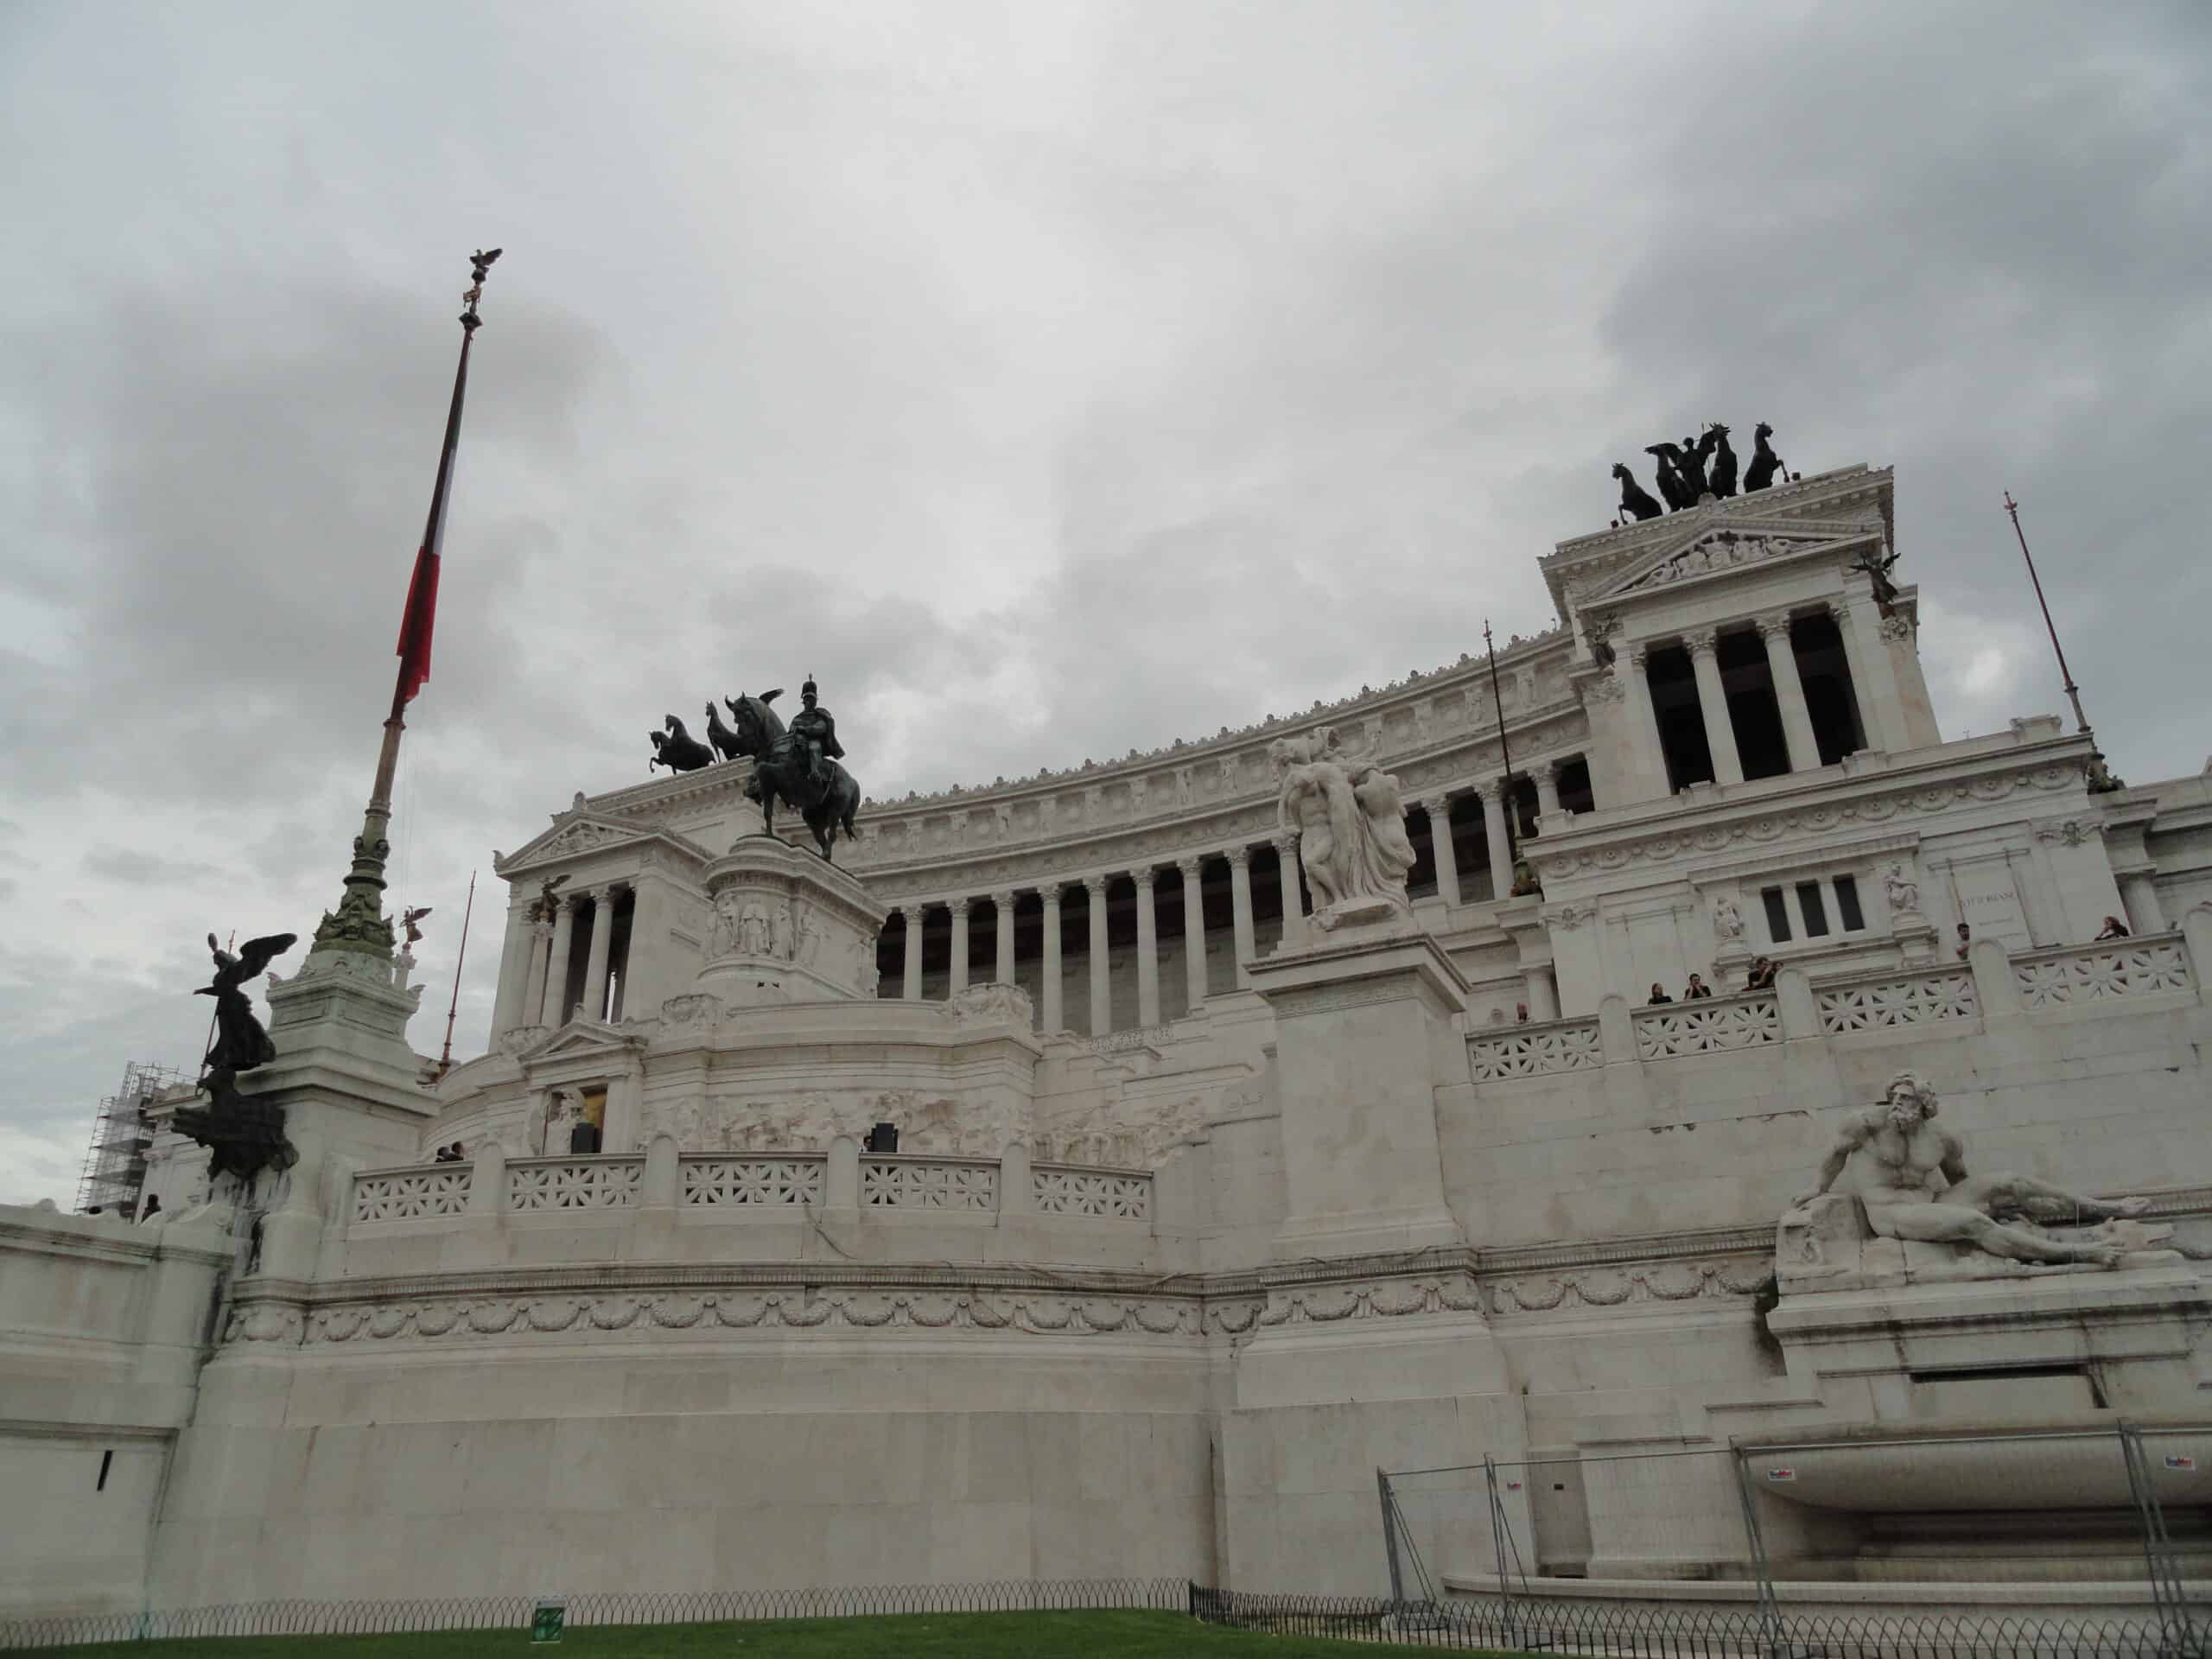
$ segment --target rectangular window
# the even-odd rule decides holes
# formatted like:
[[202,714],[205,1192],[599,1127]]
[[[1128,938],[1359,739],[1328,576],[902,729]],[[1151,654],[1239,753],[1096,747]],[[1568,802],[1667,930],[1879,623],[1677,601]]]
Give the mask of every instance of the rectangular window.
[[1788,942],[1793,936],[1782,889],[1778,886],[1763,889],[1762,896],[1765,908],[1770,940],[1777,944]]
[[1796,883],[1796,891],[1808,938],[1816,938],[1827,935],[1829,931],[1819,882],[1814,881]]
[[1841,927],[1844,931],[1863,931],[1866,923],[1857,892],[1854,876],[1840,875],[1834,879],[1834,889]]

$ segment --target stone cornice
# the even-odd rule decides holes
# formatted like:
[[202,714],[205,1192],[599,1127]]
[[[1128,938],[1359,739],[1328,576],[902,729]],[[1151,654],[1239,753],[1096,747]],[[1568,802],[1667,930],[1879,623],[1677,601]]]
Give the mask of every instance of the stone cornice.
[[1560,616],[1573,614],[1577,590],[1592,591],[1658,545],[1669,543],[1694,524],[1720,525],[1740,518],[1802,519],[1853,516],[1851,509],[1873,508],[1880,518],[1885,533],[1894,545],[1893,479],[1892,471],[1858,463],[1764,491],[1561,542],[1538,563]]
[[1744,843],[1773,842],[1798,830],[1830,834],[1915,815],[1948,811],[1958,805],[1993,803],[2027,791],[2051,798],[2083,791],[2082,767],[2090,752],[2088,739],[2076,735],[2008,741],[1984,750],[1975,741],[1885,759],[1878,768],[1839,767],[1770,781],[1777,786],[1685,802],[1680,798],[1568,819],[1568,827],[1528,843],[1528,855],[1543,876],[1566,877],[1586,869],[1609,871],[1722,854]]

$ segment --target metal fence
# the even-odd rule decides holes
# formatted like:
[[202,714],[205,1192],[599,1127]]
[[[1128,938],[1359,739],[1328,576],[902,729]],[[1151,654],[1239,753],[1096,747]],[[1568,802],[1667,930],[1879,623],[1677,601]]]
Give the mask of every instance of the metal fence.
[[[1903,1424],[1862,1434],[1748,1437],[1738,1442],[1601,1452],[1580,1446],[1554,1454],[1377,1473],[1389,1597],[1370,1603],[1286,1603],[1289,1630],[1302,1618],[1392,1620],[1390,1639],[1418,1645],[1731,1654],[2158,1654],[2212,1659],[2212,1618],[2197,1573],[2212,1545],[2212,1423],[2120,1420],[2101,1427],[2027,1427],[1965,1431]],[[1984,1607],[1970,1612],[1788,1608],[1776,1584],[1812,1595],[1821,1580],[1850,1580],[1878,1601],[1887,1586],[1908,1602],[1981,1567],[2019,1592],[2088,1580],[2134,1586],[2142,1611]],[[1686,1602],[1653,1606],[1668,1579],[1732,1580],[1747,1605]],[[1889,1556],[1935,1555],[1941,1571],[1897,1570]],[[1587,1596],[1562,1587],[1586,1574],[1621,1581]],[[2035,1560],[2018,1573],[2001,1559],[2009,1543]],[[2058,1536],[2068,1542],[2061,1572],[2044,1550]],[[1421,1630],[1403,1626],[1404,1610],[1426,1610]],[[1651,1599],[1623,1588],[1649,1580]]]
[[[1185,1611],[1193,1590],[1185,1580],[1106,1579],[672,1593],[588,1592],[563,1597],[567,1626],[652,1625],[912,1614],[1120,1610]],[[169,1611],[0,1621],[0,1651],[50,1648],[92,1643],[306,1635],[407,1633],[484,1629],[526,1630],[540,1599],[525,1595],[411,1601],[275,1601]]]
[[1560,1603],[1517,1597],[1509,1603],[1408,1601],[1247,1593],[1192,1586],[1191,1616],[1206,1624],[1277,1635],[1324,1637],[1444,1650],[1554,1653],[1660,1659],[2177,1659],[2183,1653],[2153,1622],[2044,1620],[1968,1615],[1916,1618],[1766,1615],[1755,1609],[1652,1608],[1606,1603]]

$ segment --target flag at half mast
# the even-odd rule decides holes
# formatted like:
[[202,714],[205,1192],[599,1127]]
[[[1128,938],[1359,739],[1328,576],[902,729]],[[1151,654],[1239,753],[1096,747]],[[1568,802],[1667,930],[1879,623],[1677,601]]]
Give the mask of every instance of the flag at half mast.
[[472,256],[474,283],[464,296],[467,308],[460,319],[464,334],[429,514],[412,575],[397,647],[399,665],[372,788],[341,899],[334,910],[325,912],[308,954],[344,953],[389,961],[393,947],[392,926],[382,910],[392,791],[406,708],[429,677],[444,522],[451,491],[473,337],[481,322],[476,312],[489,268],[502,251],[495,249]]

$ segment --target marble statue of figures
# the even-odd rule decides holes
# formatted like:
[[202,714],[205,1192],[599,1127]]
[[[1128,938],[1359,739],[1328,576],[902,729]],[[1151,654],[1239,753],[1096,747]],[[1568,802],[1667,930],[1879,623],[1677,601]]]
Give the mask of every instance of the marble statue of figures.
[[1325,727],[1306,736],[1276,740],[1268,748],[1278,784],[1279,821],[1299,836],[1301,866],[1316,897],[1316,918],[1325,929],[1333,925],[1345,909],[1365,902],[1402,911],[1408,907],[1404,878],[1414,862],[1396,780],[1366,757],[1344,750],[1333,728]]
[[1730,940],[1740,938],[1744,931],[1744,923],[1739,909],[1732,899],[1723,896],[1715,899],[1713,912],[1714,930],[1719,938]]
[[1917,912],[1920,906],[1920,891],[1918,883],[1907,876],[1902,863],[1893,861],[1887,868],[1884,876],[1886,897],[1892,910],[1899,912]]
[[249,940],[235,955],[222,949],[212,933],[207,937],[215,970],[212,983],[194,993],[215,998],[215,1034],[205,1058],[199,1087],[210,1097],[208,1108],[180,1107],[173,1120],[179,1132],[210,1150],[210,1175],[232,1173],[249,1183],[264,1167],[289,1168],[297,1158],[285,1135],[283,1108],[241,1096],[234,1085],[237,1074],[266,1064],[276,1057],[276,1050],[243,988],[296,942],[296,935],[285,933]]
[[1882,1103],[1851,1115],[1827,1154],[1816,1186],[1796,1200],[1800,1207],[1829,1192],[1855,1196],[1865,1210],[1869,1227],[1877,1236],[1969,1245],[1999,1257],[2023,1262],[2115,1265],[2132,1246],[2107,1233],[2085,1240],[2060,1239],[2038,1226],[2104,1223],[2142,1215],[2149,1202],[2138,1197],[2107,1201],[2081,1197],[2032,1178],[2006,1173],[1969,1175],[1960,1137],[1936,1127],[1937,1097],[1925,1082],[1909,1071],[1893,1077]]

